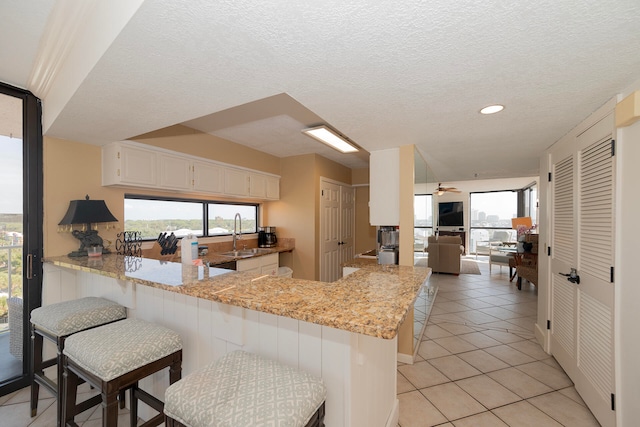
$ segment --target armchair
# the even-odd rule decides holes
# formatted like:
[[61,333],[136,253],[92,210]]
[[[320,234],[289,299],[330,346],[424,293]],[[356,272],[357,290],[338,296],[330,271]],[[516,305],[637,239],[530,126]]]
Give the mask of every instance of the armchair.
[[429,236],[426,251],[428,254],[428,266],[434,272],[460,274],[461,256],[464,252],[460,236]]

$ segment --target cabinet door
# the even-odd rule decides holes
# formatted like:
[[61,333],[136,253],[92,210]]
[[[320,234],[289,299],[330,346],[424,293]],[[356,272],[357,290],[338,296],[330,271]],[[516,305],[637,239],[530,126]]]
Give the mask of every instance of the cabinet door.
[[277,275],[278,269],[278,265],[277,263],[273,263],[271,264],[263,265],[261,268],[261,274],[276,275]]
[[249,196],[249,173],[245,171],[234,169],[227,168],[225,171],[225,179],[224,192],[229,195],[236,196]]
[[251,272],[260,273],[262,265],[261,266],[260,257],[238,260],[236,264],[236,270],[244,272]]
[[158,159],[159,177],[158,181],[159,185],[162,189],[168,189],[183,190],[187,191],[191,189],[191,164],[190,160],[186,158],[163,153],[158,153]]
[[273,200],[279,200],[280,196],[279,195],[279,185],[280,179],[275,177],[266,177],[266,198]]
[[117,173],[120,178],[120,183],[125,184],[132,184],[144,186],[157,186],[157,154],[153,151],[140,148],[121,145],[117,155],[120,156],[120,167]]
[[220,165],[195,161],[193,164],[193,189],[197,191],[202,191],[212,193],[224,193],[224,168]]
[[259,198],[263,199],[266,198],[267,190],[267,180],[265,175],[256,174],[251,172],[250,177],[250,191],[249,196]]

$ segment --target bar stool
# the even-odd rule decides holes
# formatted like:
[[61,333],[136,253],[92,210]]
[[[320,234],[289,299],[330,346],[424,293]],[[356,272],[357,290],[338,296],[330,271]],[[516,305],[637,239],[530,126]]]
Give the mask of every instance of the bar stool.
[[[60,426],[62,411],[62,402],[60,398],[62,391],[62,357],[66,338],[75,333],[126,318],[126,308],[108,299],[93,297],[86,297],[80,299],[63,302],[37,308],[31,312],[31,364],[33,375],[31,379],[31,417],[37,416],[37,410],[40,384],[48,389],[57,399],[57,425]],[[55,358],[43,360],[43,338],[46,338],[57,344],[57,354]],[[44,375],[44,369],[57,364],[57,383]]]
[[160,413],[142,425],[145,426],[157,426],[163,422],[163,402],[138,387],[138,381],[169,366],[170,385],[179,380],[181,376],[182,344],[180,337],[177,333],[167,328],[141,320],[131,318],[74,334],[66,339],[62,363],[64,368],[63,415],[64,425],[75,426],[74,416],[87,409],[83,404],[76,405],[77,388],[80,378],[101,391],[99,399],[102,403],[103,426],[117,426],[118,410],[118,393],[130,389],[130,410],[131,426],[137,426],[137,406],[138,398]]
[[170,386],[165,393],[165,424],[170,427],[186,426],[190,427],[221,426],[248,427],[262,425],[271,425],[283,427],[324,427],[326,389],[321,379],[257,355],[238,350],[226,355],[218,361],[210,364]]

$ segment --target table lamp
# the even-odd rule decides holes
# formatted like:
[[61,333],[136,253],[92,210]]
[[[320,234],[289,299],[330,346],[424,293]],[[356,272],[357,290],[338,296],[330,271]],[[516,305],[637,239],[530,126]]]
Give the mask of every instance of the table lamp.
[[[94,246],[103,246],[103,239],[98,235],[97,224],[102,223],[117,222],[117,220],[108,209],[104,200],[90,200],[88,194],[84,200],[72,200],[65,215],[58,225],[64,227],[63,231],[68,231],[81,242],[79,249],[68,254],[71,257],[80,257],[87,256],[87,248]],[[81,229],[73,229],[74,225],[81,225]],[[108,249],[103,249],[103,252],[108,253]],[[93,223],[96,226],[92,227]]]

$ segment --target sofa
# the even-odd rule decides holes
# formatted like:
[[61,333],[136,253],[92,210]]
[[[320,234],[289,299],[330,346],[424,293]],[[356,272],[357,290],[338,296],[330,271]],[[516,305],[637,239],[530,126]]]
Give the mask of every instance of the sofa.
[[461,260],[461,256],[465,252],[460,236],[429,236],[426,251],[428,254],[428,267],[432,269],[432,272],[443,273],[449,273],[458,275],[460,272]]

